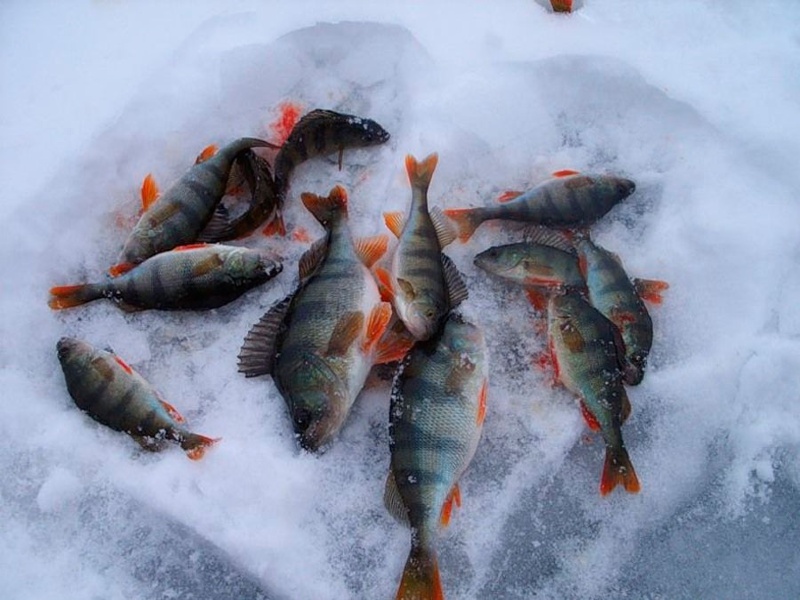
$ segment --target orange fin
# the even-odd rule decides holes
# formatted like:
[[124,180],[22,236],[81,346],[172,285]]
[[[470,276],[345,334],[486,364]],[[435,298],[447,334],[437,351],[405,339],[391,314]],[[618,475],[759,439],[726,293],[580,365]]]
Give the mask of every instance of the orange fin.
[[388,237],[384,234],[370,237],[357,239],[354,243],[356,252],[363,263],[370,269],[385,253],[388,246]]
[[523,194],[523,192],[519,191],[512,190],[508,190],[503,193],[495,199],[499,203],[506,203],[511,201],[515,199]]
[[398,239],[402,232],[405,222],[404,224],[405,219],[403,213],[399,211],[383,213],[384,221],[387,227]]
[[170,416],[173,419],[178,423],[184,423],[185,419],[177,410],[177,409],[170,404],[160,398],[159,401],[162,406]]
[[113,277],[117,277],[133,269],[136,265],[132,263],[126,262],[124,263],[120,263],[109,268],[109,274]]
[[343,211],[346,216],[347,212],[348,196],[344,187],[340,185],[336,185],[330,192],[328,196],[321,196],[310,193],[305,193],[301,194],[301,199],[303,204],[322,225],[326,226],[336,214]]
[[600,431],[601,427],[595,416],[591,412],[586,405],[582,398],[579,403],[582,415],[586,424],[590,430],[595,431]]
[[381,298],[385,301],[390,301],[395,297],[391,276],[388,271],[382,268],[376,268],[374,272],[378,282]]
[[579,271],[584,279],[588,278],[587,277],[588,269],[588,263],[585,254],[581,253],[578,258],[578,265]]
[[175,247],[172,251],[177,252],[185,251],[203,248],[209,246],[210,244],[202,242],[187,244]]
[[571,13],[573,1],[571,0],[551,0],[551,5],[554,12]]
[[215,155],[218,150],[218,146],[211,144],[203,149],[196,159],[195,164],[199,164],[206,161],[210,158]]
[[141,192],[142,208],[143,212],[148,210],[157,199],[159,195],[159,189],[152,174],[148,174],[143,181],[141,188]]
[[[485,379],[482,385],[479,393],[478,404],[478,409],[476,417],[476,422],[479,426],[482,425],[485,419],[486,411],[486,407],[488,392],[488,379]],[[459,507],[460,505],[460,497],[459,499]]]
[[199,460],[203,458],[207,449],[221,440],[223,438],[212,438],[197,434],[189,434],[181,445],[186,452],[187,456],[192,460]]
[[377,305],[371,312],[367,321],[366,334],[362,347],[365,353],[369,352],[376,346],[386,330],[392,315],[392,308],[390,302],[381,302],[381,304]]
[[303,243],[309,243],[312,241],[310,235],[306,229],[302,227],[294,229],[291,239]]
[[302,113],[302,106],[298,104],[286,101],[280,104],[278,108],[279,114],[278,118],[270,125],[270,129],[277,139],[277,144],[282,145],[286,141],[300,117]]
[[429,185],[438,162],[438,153],[432,153],[420,162],[410,154],[406,155],[405,162],[407,173],[412,187],[427,189]]
[[50,289],[51,297],[48,302],[49,307],[56,310],[75,307],[86,303],[97,298],[94,294],[90,294],[89,285],[82,284],[77,285],[57,286]]
[[116,355],[113,356],[114,359],[123,370],[130,375],[131,375],[135,372],[133,370],[126,362]]
[[611,315],[611,321],[619,327],[628,324],[634,323],[638,320],[635,314],[628,311],[624,311],[614,310]]
[[377,351],[375,359],[375,364],[384,364],[402,360],[415,343],[415,340],[400,323],[400,329],[398,332],[394,327],[386,330],[377,347]]
[[407,560],[395,600],[445,600],[436,556],[432,551],[413,545]]
[[454,504],[461,508],[461,498],[458,483],[456,483],[450,491],[442,507],[440,517],[440,525],[446,528],[449,524]]
[[537,289],[530,288],[525,290],[526,295],[529,301],[532,305],[536,311],[541,312],[545,311],[547,307],[548,301],[544,294]]
[[622,484],[627,492],[632,493],[637,493],[641,490],[639,481],[626,449],[622,448],[615,450],[611,448],[607,448],[605,458],[604,465],[601,477],[600,490],[601,495],[605,496],[609,493],[618,485]]
[[553,178],[560,178],[580,174],[580,172],[576,170],[568,169],[563,169],[565,170],[560,170],[552,173]]
[[634,279],[633,284],[641,299],[653,304],[660,304],[664,301],[661,293],[669,288],[669,284],[667,282],[659,280],[639,279]]
[[274,217],[262,230],[262,234],[266,236],[272,236],[277,235],[286,236],[286,231],[285,224],[281,213],[277,211]]
[[461,242],[465,242],[469,240],[482,221],[476,217],[476,209],[447,209],[443,211],[444,215],[454,222],[458,230],[458,237]]

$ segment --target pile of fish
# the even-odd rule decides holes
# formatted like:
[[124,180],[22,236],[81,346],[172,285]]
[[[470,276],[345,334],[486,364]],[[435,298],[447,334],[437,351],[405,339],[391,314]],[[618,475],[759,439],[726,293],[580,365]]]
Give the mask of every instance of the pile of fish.
[[[545,313],[549,355],[539,362],[552,364],[556,379],[577,396],[587,424],[602,433],[608,451],[599,489],[604,496],[620,483],[631,493],[641,488],[621,436],[621,427],[631,410],[624,386],[641,383],[653,337],[652,322],[641,299],[660,301],[663,282],[629,279],[617,257],[593,243],[587,228],[636,190],[630,179],[565,171],[526,192],[506,193],[495,206],[444,210],[429,206],[428,190],[438,162],[437,153],[419,161],[408,155],[405,164],[412,192],[409,212],[384,214],[385,224],[398,240],[392,246],[386,234],[354,239],[348,224],[348,193],[338,185],[326,197],[304,192],[300,200],[326,231],[300,258],[295,291],[269,309],[246,336],[239,357],[239,371],[248,377],[270,375],[285,403],[300,447],[318,453],[334,442],[374,365],[396,365],[389,404],[390,462],[384,495],[387,511],[410,528],[411,548],[397,593],[397,598],[444,598],[436,557],[437,532],[450,521],[453,504],[461,505],[459,482],[477,449],[486,412],[489,358],[483,331],[456,311],[469,294],[458,268],[442,250],[457,239],[466,242],[485,221],[500,220],[529,224],[522,242],[488,249],[475,257],[476,266],[525,287],[538,310]],[[282,216],[294,168],[312,157],[338,152],[340,169],[344,149],[385,143],[391,136],[373,120],[316,109],[300,119],[280,146],[253,138],[242,138],[217,151],[209,146],[185,175],[160,196],[150,175],[142,186],[143,212],[108,277],[99,282],[51,288],[50,307],[63,310],[107,297],[124,310],[201,310],[221,307],[282,272],[282,264],[262,250],[217,243],[246,236],[265,225],[265,234],[287,233]],[[62,338],[56,345],[69,392],[79,408],[104,425],[129,434],[149,449],[159,449],[167,439],[176,442],[195,460],[216,440],[187,431],[179,414],[144,379],[115,354],[71,338]],[[247,205],[234,216],[224,198],[243,181],[250,193]],[[252,148],[278,149],[272,164]]]

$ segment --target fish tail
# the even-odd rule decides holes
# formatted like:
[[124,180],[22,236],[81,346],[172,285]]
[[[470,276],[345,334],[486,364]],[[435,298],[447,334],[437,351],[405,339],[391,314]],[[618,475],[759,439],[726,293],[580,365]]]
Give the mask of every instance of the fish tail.
[[630,493],[638,493],[640,490],[640,485],[626,448],[607,448],[600,486],[600,493],[604,496],[611,492],[616,486],[622,484],[625,490]]
[[80,284],[76,285],[57,286],[50,289],[51,296],[47,304],[53,309],[64,309],[78,306],[103,297],[103,286],[96,284]]
[[413,545],[407,560],[397,594],[397,600],[419,600],[423,599],[444,600],[444,596],[436,557],[434,552],[421,545]]
[[459,239],[462,243],[468,241],[478,227],[483,222],[480,211],[476,209],[466,208],[461,209],[447,209],[442,212],[457,226]]
[[309,193],[302,193],[301,198],[303,203],[306,207],[324,227],[331,222],[335,215],[342,213],[345,217],[347,214],[347,192],[340,184],[333,188],[328,196],[324,197]]
[[222,439],[220,438],[212,438],[194,433],[190,433],[185,436],[181,442],[181,448],[186,452],[188,457],[193,460],[200,460],[204,455],[207,449]]
[[412,187],[427,190],[438,162],[438,153],[432,153],[419,163],[411,154],[407,155],[405,161],[407,173]]

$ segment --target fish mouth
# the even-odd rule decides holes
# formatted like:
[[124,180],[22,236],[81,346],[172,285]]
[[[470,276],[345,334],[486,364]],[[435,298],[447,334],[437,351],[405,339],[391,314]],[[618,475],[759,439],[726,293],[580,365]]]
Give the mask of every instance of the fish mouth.
[[619,193],[622,197],[626,197],[634,193],[636,188],[636,184],[632,180],[626,179],[620,179],[617,184],[617,188]]
[[56,347],[57,353],[59,360],[63,359],[74,350],[76,349],[81,342],[74,338],[67,337],[63,337],[58,340]]

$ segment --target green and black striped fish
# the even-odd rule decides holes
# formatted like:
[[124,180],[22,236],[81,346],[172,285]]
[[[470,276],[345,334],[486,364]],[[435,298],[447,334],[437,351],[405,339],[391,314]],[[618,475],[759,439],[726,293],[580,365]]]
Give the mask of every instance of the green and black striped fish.
[[630,404],[624,387],[621,366],[622,344],[615,326],[576,291],[572,290],[562,295],[552,296],[548,304],[548,331],[551,354],[557,378],[568,389],[579,397],[584,418],[591,429],[600,431],[605,442],[606,454],[600,485],[600,493],[605,496],[621,483],[629,493],[638,493],[640,485],[622,438],[621,427],[630,412]]
[[444,214],[455,222],[459,231],[459,239],[466,242],[483,222],[497,219],[533,223],[550,227],[567,228],[587,227],[595,222],[635,191],[634,181],[618,177],[603,175],[585,175],[572,171],[560,171],[552,178],[526,192],[508,192],[501,197],[501,203],[494,206],[445,210]]
[[369,269],[385,252],[387,244],[386,235],[354,241],[347,222],[347,195],[342,187],[336,186],[327,198],[304,193],[302,197],[304,204],[327,230],[327,236],[311,248],[300,260],[301,283],[298,290],[268,311],[247,335],[239,356],[239,370],[248,377],[269,374],[286,402],[300,445],[309,451],[317,451],[331,441],[341,428],[373,364],[400,359],[407,346],[397,355],[393,347],[379,343],[391,319],[391,304],[382,301],[377,285]]
[[471,461],[480,439],[485,414],[488,385],[487,349],[482,331],[455,313],[451,313],[435,336],[416,345],[406,358],[394,382],[390,410],[390,436],[391,464],[384,497],[387,508],[393,515],[411,526],[411,548],[397,594],[398,599],[443,598],[436,556],[436,542],[440,525],[447,525],[454,502],[460,506],[459,480]]
[[323,109],[316,109],[303,116],[295,125],[276,156],[274,165],[275,181],[281,195],[284,195],[288,187],[290,175],[297,166],[308,159],[337,152],[339,153],[339,166],[341,170],[343,151],[348,148],[356,148],[382,144],[389,140],[390,134],[374,120]]
[[281,263],[268,258],[263,252],[242,247],[220,245],[194,244],[155,255],[120,276],[102,282],[55,287],[50,290],[49,306],[54,309],[70,308],[102,298],[109,298],[128,311],[149,309],[170,310],[202,310],[220,307],[234,300],[252,288],[269,280],[282,271]]
[[158,190],[150,175],[145,181],[142,194],[145,210],[129,236],[119,257],[118,264],[111,268],[112,275],[118,275],[158,253],[197,241],[199,235],[205,228],[208,233],[208,228],[217,207],[225,192],[233,162],[237,155],[250,148],[258,146],[273,147],[269,142],[253,138],[240,138],[206,158],[206,153],[174,184],[158,198]]
[[467,297],[467,290],[455,265],[446,255],[442,254],[442,248],[455,239],[455,235],[439,210],[429,211],[427,194],[431,179],[439,158],[435,153],[428,156],[420,163],[411,155],[406,155],[406,167],[412,190],[412,201],[408,217],[404,220],[402,213],[388,213],[383,216],[387,226],[398,238],[398,244],[393,255],[390,270],[377,269],[376,273],[386,293],[391,299],[398,316],[410,333],[418,340],[426,340],[436,332],[447,313]]
[[624,352],[623,373],[625,382],[630,385],[637,385],[642,381],[653,338],[653,330],[652,319],[639,294],[639,289],[644,289],[647,297],[660,296],[660,292],[668,287],[665,282],[650,280],[637,280],[637,284],[630,280],[617,256],[592,242],[589,238],[584,236],[577,240],[576,245],[579,255],[579,264],[587,283],[589,298],[593,306],[611,321],[619,329],[625,347]]
[[183,419],[173,407],[165,402],[148,382],[114,353],[94,348],[87,343],[73,338],[63,337],[57,344],[57,353],[65,378],[68,391],[78,407],[97,421],[115,430],[127,433],[149,449],[158,449],[162,440],[176,441],[192,460],[201,459],[207,448],[218,440],[190,432],[182,425]]
[[492,247],[478,254],[474,259],[474,264],[484,270],[506,280],[525,287],[532,304],[539,310],[545,310],[547,301],[540,290],[555,290],[565,287],[585,289],[585,282],[579,267],[577,253],[567,238],[559,232],[543,228],[530,229],[526,241]]

